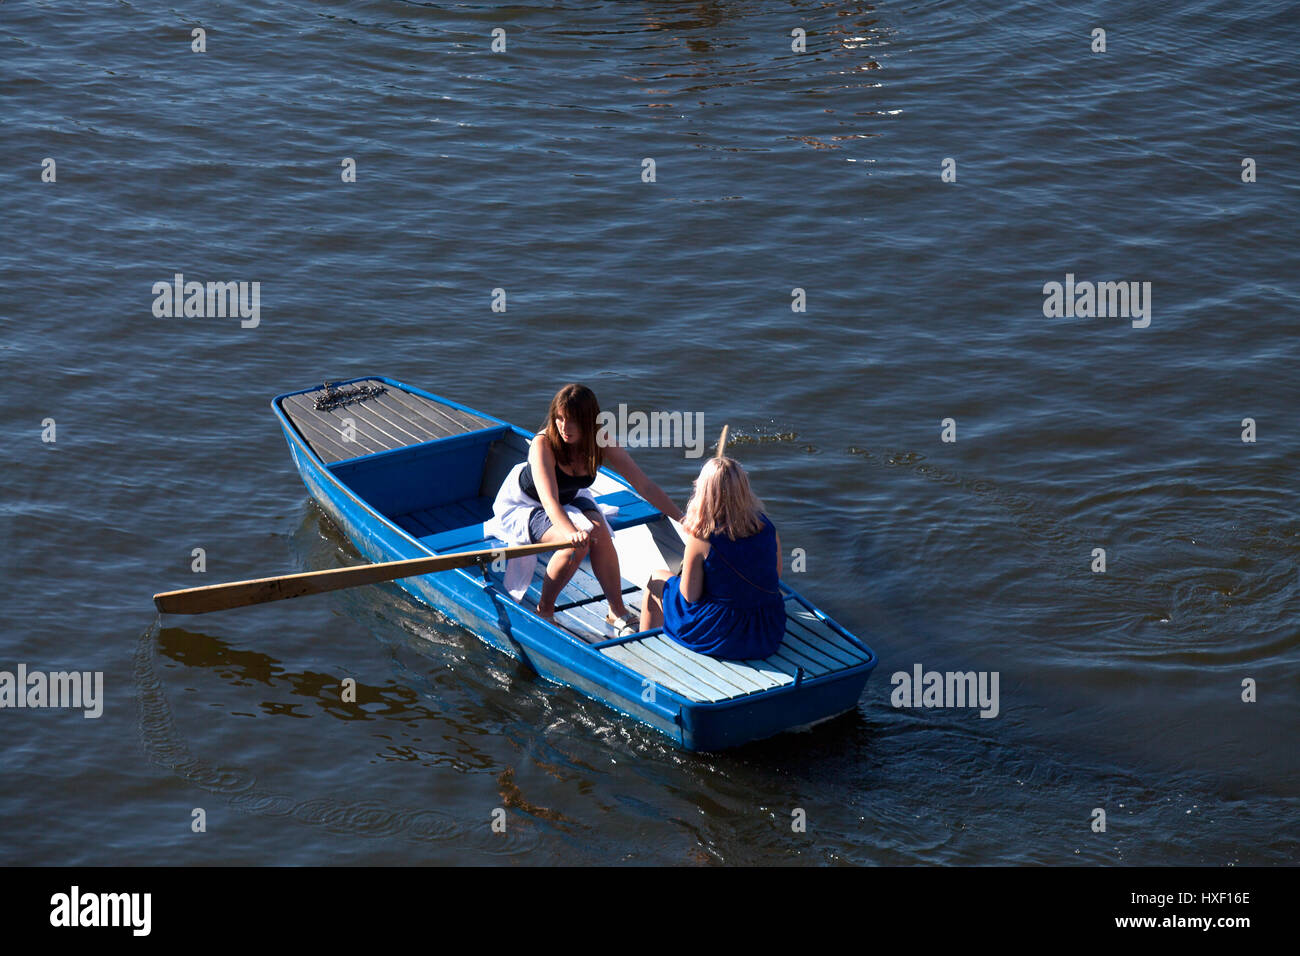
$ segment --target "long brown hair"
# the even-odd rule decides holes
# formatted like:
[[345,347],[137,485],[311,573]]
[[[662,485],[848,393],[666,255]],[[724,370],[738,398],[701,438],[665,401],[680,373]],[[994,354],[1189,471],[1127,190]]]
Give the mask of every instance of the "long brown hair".
[[764,509],[762,501],[752,492],[746,472],[736,460],[724,456],[707,459],[701,469],[681,523],[685,530],[695,537],[707,540],[715,533],[726,534],[730,540],[749,537],[761,530],[763,525],[760,515]]
[[[604,460],[604,450],[597,441],[597,420],[600,410],[596,397],[590,389],[581,384],[571,383],[561,388],[551,400],[544,429],[546,437],[557,463],[576,471],[580,465],[585,474],[596,475]],[[581,433],[577,448],[571,455],[569,446],[564,442],[555,424],[556,417],[562,417],[577,426]]]

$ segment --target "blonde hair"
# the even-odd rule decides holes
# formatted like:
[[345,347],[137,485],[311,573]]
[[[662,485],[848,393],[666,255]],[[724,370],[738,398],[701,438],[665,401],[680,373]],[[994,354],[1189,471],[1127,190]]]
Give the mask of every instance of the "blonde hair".
[[687,532],[698,538],[707,539],[714,534],[726,534],[730,540],[750,537],[764,527],[760,516],[764,509],[762,501],[752,492],[746,472],[738,462],[728,457],[713,457],[704,463],[696,480],[681,523]]

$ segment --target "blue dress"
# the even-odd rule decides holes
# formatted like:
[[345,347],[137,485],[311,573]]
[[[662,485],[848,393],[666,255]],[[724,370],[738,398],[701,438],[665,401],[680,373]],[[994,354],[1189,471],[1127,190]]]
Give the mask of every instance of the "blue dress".
[[784,594],[780,593],[774,525],[762,514],[763,528],[753,536],[732,541],[724,534],[715,534],[709,538],[711,549],[704,561],[704,587],[699,601],[687,602],[680,591],[681,575],[668,578],[663,589],[664,634],[679,644],[699,653],[726,659],[764,658],[777,651],[785,632]]

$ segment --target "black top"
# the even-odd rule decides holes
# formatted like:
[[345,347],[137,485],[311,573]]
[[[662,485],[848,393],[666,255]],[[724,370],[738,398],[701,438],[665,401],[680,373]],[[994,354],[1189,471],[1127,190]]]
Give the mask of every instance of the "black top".
[[[555,470],[559,504],[564,505],[572,503],[580,489],[588,487],[594,482],[596,476],[592,475],[578,477],[567,474],[557,467]],[[534,479],[531,473],[531,465],[526,463],[519,476],[521,490],[527,495],[535,500],[540,500]]]

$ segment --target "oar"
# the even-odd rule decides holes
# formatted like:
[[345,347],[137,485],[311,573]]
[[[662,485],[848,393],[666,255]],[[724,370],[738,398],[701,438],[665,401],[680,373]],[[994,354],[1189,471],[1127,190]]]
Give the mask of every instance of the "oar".
[[717,451],[715,457],[719,458],[724,457],[724,450],[728,435],[728,425],[724,424],[720,437]]
[[257,604],[443,571],[502,558],[506,559],[572,547],[568,542],[537,544],[377,563],[205,586],[156,594],[153,600],[160,613],[195,614]]

